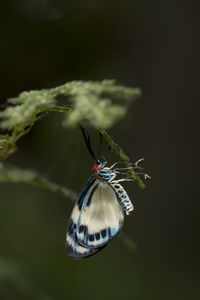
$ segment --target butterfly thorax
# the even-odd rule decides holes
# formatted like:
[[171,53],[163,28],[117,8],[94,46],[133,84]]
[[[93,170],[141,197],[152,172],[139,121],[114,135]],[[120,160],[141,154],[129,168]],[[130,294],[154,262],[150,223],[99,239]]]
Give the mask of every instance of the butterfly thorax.
[[92,169],[92,170],[97,176],[106,181],[108,181],[112,180],[114,174],[115,176],[115,174],[110,168],[106,167],[102,164],[103,163],[98,162],[100,163],[94,163]]
[[118,198],[118,200],[122,206],[124,210],[127,215],[134,209],[133,205],[128,195],[124,189],[119,183],[121,181],[117,180],[114,180],[116,176],[116,172],[110,168],[109,167],[105,167],[105,164],[98,161],[96,164],[96,162],[93,164],[92,171],[97,175],[100,180],[104,180],[108,182],[114,190]]

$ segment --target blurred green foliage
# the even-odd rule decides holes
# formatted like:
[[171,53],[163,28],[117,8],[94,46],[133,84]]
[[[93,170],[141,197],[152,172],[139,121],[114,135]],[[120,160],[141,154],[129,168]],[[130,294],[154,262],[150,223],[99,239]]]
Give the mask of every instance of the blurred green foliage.
[[32,281],[27,272],[23,270],[24,268],[17,263],[5,258],[0,256],[0,296],[2,300],[4,299],[27,300],[25,299],[36,300],[53,300],[53,298],[49,296],[46,292],[36,286]]
[[73,201],[75,201],[77,197],[77,194],[71,190],[65,187],[59,185],[43,177],[32,170],[24,170],[19,168],[8,166],[4,166],[1,162],[0,164],[0,183],[11,183],[26,184],[35,187],[43,188],[44,189],[53,192],[58,192],[62,193],[65,197],[72,200]]
[[[199,173],[197,162],[191,163],[192,158],[199,158],[199,65],[199,1],[154,1],[112,0],[108,1],[90,0],[83,1],[49,0],[11,0],[0,2],[0,60],[1,72],[0,111],[4,110],[6,105],[5,100],[19,95],[23,91],[40,90],[44,88],[51,88],[73,80],[98,81],[104,78],[116,78],[118,82],[130,86],[140,86],[144,96],[134,105],[129,105],[125,117],[108,131],[114,140],[121,145],[133,163],[141,157],[146,157],[145,167],[150,170],[153,180],[149,181],[146,189],[142,193],[135,183],[127,183],[126,189],[135,205],[135,212],[131,217],[126,219],[123,229],[126,235],[138,243],[135,252],[127,251],[122,242],[129,244],[129,239],[116,238],[99,254],[87,260],[76,262],[67,258],[64,250],[65,229],[73,203],[61,194],[24,183],[0,183],[0,249],[1,262],[0,272],[6,277],[4,269],[9,269],[29,290],[26,294],[13,283],[8,284],[2,279],[0,283],[0,299],[7,300],[49,298],[57,300],[94,298],[98,300],[106,299],[113,300],[127,299],[146,300],[184,300],[200,298],[199,274],[199,230],[200,226]],[[8,155],[4,166],[8,170],[2,176],[11,176],[14,182],[15,178],[9,171],[12,166],[35,176],[36,182],[44,179],[79,192],[90,172],[92,160],[86,150],[80,132],[60,125],[65,117],[65,113],[48,113],[34,125],[29,133],[17,142],[18,151]],[[103,153],[109,162],[114,162],[115,158],[103,142]],[[0,148],[9,142],[5,130],[0,130],[1,138]],[[90,130],[93,145],[98,147],[98,138],[96,130]],[[72,105],[69,99],[62,101],[62,97],[58,101],[59,105]],[[124,105],[123,99],[116,99],[116,104]]]
[[[120,147],[114,142],[109,134],[104,130],[116,122],[120,118],[126,114],[126,106],[112,103],[111,99],[130,100],[140,95],[140,90],[116,85],[114,81],[105,80],[101,82],[71,82],[55,88],[38,91],[23,92],[16,98],[7,100],[10,105],[0,112],[0,128],[9,131],[9,134],[0,136],[0,161],[4,160],[15,151],[17,141],[23,136],[28,133],[37,120],[39,120],[43,114],[50,112],[67,112],[63,125],[68,126],[73,128],[81,122],[86,121],[100,132],[107,142],[110,147],[126,166],[130,168],[126,175],[137,181],[140,186],[144,187],[142,180],[137,175],[131,165],[130,160]],[[71,105],[59,105],[56,97],[61,96],[69,97]],[[17,172],[13,175],[16,183],[19,176],[19,183],[22,177]],[[7,175],[7,168],[5,171],[4,181],[12,177]],[[4,167],[2,164],[1,173],[4,173]],[[16,171],[10,169],[9,174]],[[29,176],[29,184],[32,178],[34,177]]]
[[[10,99],[7,102],[15,106],[10,107],[10,106],[0,113],[1,124],[1,128],[19,131],[21,133],[22,129],[32,125],[37,119],[38,114],[53,111],[65,112],[66,111],[72,111],[66,118],[65,124],[69,126],[75,126],[84,120],[88,120],[94,126],[101,128],[107,128],[114,124],[118,119],[124,116],[126,112],[125,103],[123,103],[123,106],[112,103],[112,100],[120,99],[121,101],[129,100],[139,96],[141,94],[139,88],[129,88],[115,85],[115,82],[110,80],[105,80],[101,82],[71,82],[55,88],[38,91],[22,92],[18,98]],[[70,100],[71,105],[67,105],[59,106],[57,103],[57,97],[61,95],[62,95]]]

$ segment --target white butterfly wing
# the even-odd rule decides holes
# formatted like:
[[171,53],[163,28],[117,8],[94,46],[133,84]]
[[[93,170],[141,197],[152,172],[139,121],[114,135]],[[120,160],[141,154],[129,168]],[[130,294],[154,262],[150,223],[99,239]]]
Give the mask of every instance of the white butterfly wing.
[[111,239],[117,235],[121,228],[123,224],[124,220],[124,215],[123,210],[121,206],[118,201],[117,196],[115,192],[112,187],[108,183],[104,181],[100,181],[97,179],[96,181],[97,183],[94,188],[91,192],[80,213],[76,235],[79,242],[82,246],[87,247],[91,249],[98,248],[103,246]]
[[80,244],[77,238],[77,233],[78,223],[80,216],[81,211],[83,208],[89,196],[95,187],[97,183],[96,184],[96,180],[92,179],[93,180],[89,180],[79,198],[73,209],[68,225],[66,237],[66,251],[68,255],[69,256],[78,259],[90,256],[94,254],[101,249],[91,249]]

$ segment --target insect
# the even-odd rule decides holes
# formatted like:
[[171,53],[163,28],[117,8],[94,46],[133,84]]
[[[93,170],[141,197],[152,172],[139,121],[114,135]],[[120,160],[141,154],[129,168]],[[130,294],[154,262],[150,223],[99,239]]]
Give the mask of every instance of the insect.
[[95,161],[92,167],[92,171],[93,173],[88,180],[73,209],[68,225],[66,237],[66,251],[68,256],[77,259],[88,257],[96,253],[105,247],[109,241],[115,237],[119,232],[123,225],[124,219],[124,212],[127,216],[134,208],[134,207],[127,193],[120,183],[126,181],[133,180],[128,178],[116,179],[116,175],[121,174],[121,171],[127,168],[116,168],[117,162],[110,167],[108,167],[106,161],[102,162],[96,158],[92,149],[88,133],[84,128],[80,126],[88,149]]

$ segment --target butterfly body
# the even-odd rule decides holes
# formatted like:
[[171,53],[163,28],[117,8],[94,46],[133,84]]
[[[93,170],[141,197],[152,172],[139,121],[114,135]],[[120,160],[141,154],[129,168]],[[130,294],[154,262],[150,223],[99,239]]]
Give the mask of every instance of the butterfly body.
[[124,212],[128,215],[131,211],[135,210],[134,209],[133,205],[126,191],[125,190],[119,182],[121,181],[125,181],[124,179],[120,180],[114,180],[116,176],[117,175],[115,171],[112,170],[112,166],[111,168],[105,167],[102,166],[98,172],[98,165],[96,164],[94,164],[93,168],[91,169],[96,171],[99,177],[108,182],[112,187],[117,195],[118,199],[124,210]]
[[93,165],[92,169],[93,173],[86,184],[72,212],[68,226],[66,240],[66,250],[68,255],[74,258],[82,258],[93,255],[100,250],[113,238],[119,233],[124,221],[124,212],[127,214],[133,210],[133,206],[125,190],[119,183],[121,181],[126,181],[126,179],[114,180],[118,173],[113,169],[114,165],[110,167],[105,167],[106,163],[100,163],[99,161]]

